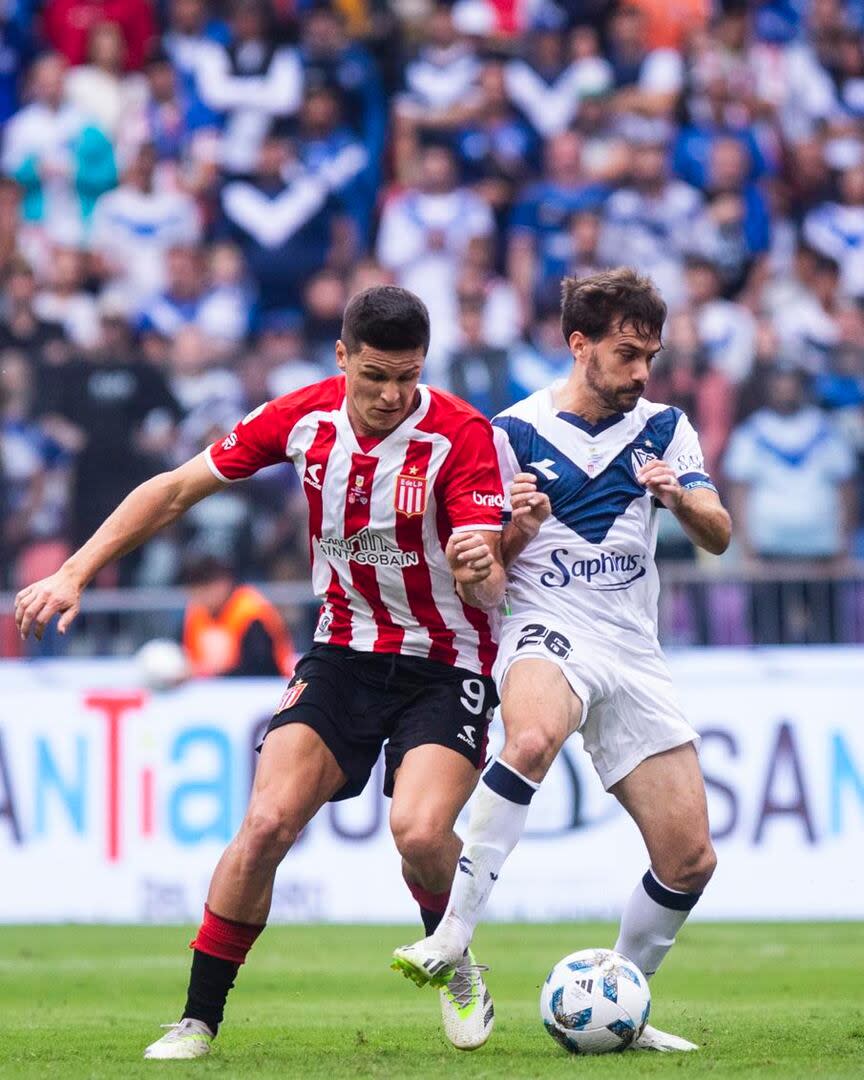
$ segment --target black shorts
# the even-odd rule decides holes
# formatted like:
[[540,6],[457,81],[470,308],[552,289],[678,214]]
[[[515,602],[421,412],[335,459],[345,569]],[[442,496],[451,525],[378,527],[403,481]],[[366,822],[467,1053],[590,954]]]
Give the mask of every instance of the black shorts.
[[303,723],[317,732],[334,756],[348,779],[332,801],[354,797],[362,792],[385,744],[384,795],[392,796],[395,773],[406,753],[414,747],[430,744],[446,746],[463,755],[479,770],[484,765],[488,727],[498,699],[493,680],[470,671],[419,658],[359,652],[342,646],[315,645],[301,659],[265,734],[288,723]]

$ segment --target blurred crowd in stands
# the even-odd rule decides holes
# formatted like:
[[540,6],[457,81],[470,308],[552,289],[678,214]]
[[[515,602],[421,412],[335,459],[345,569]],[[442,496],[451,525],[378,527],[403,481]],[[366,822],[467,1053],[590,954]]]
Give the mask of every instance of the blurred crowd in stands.
[[[626,263],[652,275],[671,310],[648,396],[685,408],[700,431],[710,470],[736,513],[738,559],[820,563],[832,568],[863,551],[859,497],[864,440],[864,1],[770,0],[745,4],[687,0],[459,0],[451,6],[423,0],[230,0],[223,5],[189,0],[0,0],[0,565],[5,589],[50,569],[91,531],[135,483],[198,452],[259,402],[329,375],[346,296],[373,283],[396,282],[419,292],[430,308],[434,333],[425,378],[467,397],[488,415],[566,373],[571,362],[558,323],[560,277]],[[228,559],[247,580],[305,578],[306,547],[297,481],[285,466],[208,499],[101,583],[159,585],[177,582],[183,553]],[[669,557],[690,558],[689,545],[665,523],[660,548]]]

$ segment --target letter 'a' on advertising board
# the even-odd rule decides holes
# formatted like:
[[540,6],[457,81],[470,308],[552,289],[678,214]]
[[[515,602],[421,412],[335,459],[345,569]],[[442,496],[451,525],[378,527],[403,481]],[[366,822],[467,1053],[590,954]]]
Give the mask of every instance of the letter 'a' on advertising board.
[[[262,730],[286,689],[282,680],[203,681],[151,696],[137,686],[131,664],[73,662],[9,663],[2,663],[4,692],[0,701],[0,866],[16,887],[0,889],[0,921],[191,922],[199,917],[210,873],[244,812]],[[693,915],[697,918],[864,919],[864,869],[860,840],[864,819],[864,726],[860,722],[864,668],[855,649],[680,651],[669,658],[684,711],[701,735],[700,757],[706,781],[712,830],[722,868]],[[570,740],[532,803],[526,833],[492,899],[491,918],[551,920],[614,916],[622,909],[645,860],[640,839],[616,802],[602,790],[577,737]],[[399,862],[389,836],[380,765],[365,792],[355,800],[324,807],[279,869],[272,921],[414,921],[416,911],[401,881]],[[494,726],[493,749],[500,743],[500,727]]]

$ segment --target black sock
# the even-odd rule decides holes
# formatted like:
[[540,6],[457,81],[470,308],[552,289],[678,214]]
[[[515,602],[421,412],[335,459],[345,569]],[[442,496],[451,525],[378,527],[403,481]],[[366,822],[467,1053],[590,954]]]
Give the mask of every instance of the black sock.
[[182,1016],[200,1020],[207,1024],[215,1035],[222,1020],[228,993],[233,986],[240,964],[216,957],[195,949],[193,953],[193,959],[186,1004]]
[[439,925],[443,918],[444,912],[433,911],[420,905],[420,911],[421,917],[427,936],[432,935]]

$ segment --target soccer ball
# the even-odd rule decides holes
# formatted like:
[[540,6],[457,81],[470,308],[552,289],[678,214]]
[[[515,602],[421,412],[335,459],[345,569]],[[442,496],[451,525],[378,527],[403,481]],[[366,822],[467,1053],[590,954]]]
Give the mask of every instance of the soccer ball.
[[649,1015],[651,999],[647,979],[633,963],[614,951],[602,949],[587,949],[567,955],[552,969],[542,989],[540,1003],[541,1017],[548,1033],[570,1053],[599,1054],[626,1049],[641,1035]]
[[134,656],[140,680],[147,689],[158,691],[169,689],[182,683],[189,675],[189,669],[185,653],[178,643],[169,639],[154,639],[144,644]]

